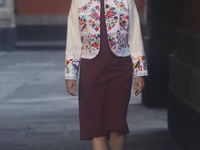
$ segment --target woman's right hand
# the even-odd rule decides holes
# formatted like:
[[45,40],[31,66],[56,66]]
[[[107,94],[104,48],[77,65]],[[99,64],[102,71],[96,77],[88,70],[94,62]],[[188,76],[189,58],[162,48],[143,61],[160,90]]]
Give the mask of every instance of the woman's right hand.
[[73,96],[76,96],[77,92],[76,80],[66,80],[66,88],[68,93]]

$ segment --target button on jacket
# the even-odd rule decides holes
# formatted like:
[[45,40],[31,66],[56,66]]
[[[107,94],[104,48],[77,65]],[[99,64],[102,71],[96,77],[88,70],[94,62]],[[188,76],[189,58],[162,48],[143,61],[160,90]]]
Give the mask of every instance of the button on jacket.
[[[67,43],[66,47],[65,68],[65,79],[72,79],[76,80],[77,73],[80,60],[80,58],[91,59],[95,58],[98,54],[100,49],[100,16],[101,4],[100,0],[72,0],[70,11],[68,17]],[[134,0],[104,0],[105,17],[107,30],[107,35],[109,45],[111,50],[116,56],[121,57],[125,57],[130,55],[132,59],[134,72],[135,76],[148,76],[147,65],[143,45],[140,26],[139,18],[136,6]]]

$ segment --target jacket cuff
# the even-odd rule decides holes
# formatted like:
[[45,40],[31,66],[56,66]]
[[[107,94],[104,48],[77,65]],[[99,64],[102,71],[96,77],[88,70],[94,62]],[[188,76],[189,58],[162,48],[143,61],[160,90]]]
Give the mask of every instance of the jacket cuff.
[[76,80],[77,75],[78,71],[79,61],[78,59],[66,59],[65,62],[65,80],[69,79],[74,80]]
[[143,52],[143,54],[135,56],[132,56],[132,58],[134,73],[135,77],[142,76],[148,76],[147,64],[145,55]]
[[144,72],[138,71],[137,74],[134,70],[134,73],[135,77],[146,76],[148,76],[148,72],[146,71],[142,71]]
[[68,80],[76,80],[77,75],[65,75],[65,78],[63,79]]

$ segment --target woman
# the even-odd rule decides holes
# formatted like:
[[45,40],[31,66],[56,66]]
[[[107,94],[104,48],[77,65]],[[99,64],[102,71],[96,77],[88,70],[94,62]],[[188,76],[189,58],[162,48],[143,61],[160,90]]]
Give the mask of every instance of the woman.
[[126,135],[129,131],[126,120],[127,114],[127,109],[130,99],[132,80],[132,73],[134,67],[135,83],[135,95],[139,95],[144,87],[144,81],[142,76],[148,76],[145,56],[143,48],[143,43],[141,35],[140,26],[138,15],[134,0],[72,0],[71,7],[68,18],[68,26],[67,41],[66,56],[65,73],[66,87],[69,94],[76,97],[77,90],[76,79],[79,63],[81,62],[79,85],[79,112],[80,126],[81,140],[92,140],[92,145],[94,150],[108,150],[107,139],[110,138],[110,146],[112,150],[124,150],[125,148]]

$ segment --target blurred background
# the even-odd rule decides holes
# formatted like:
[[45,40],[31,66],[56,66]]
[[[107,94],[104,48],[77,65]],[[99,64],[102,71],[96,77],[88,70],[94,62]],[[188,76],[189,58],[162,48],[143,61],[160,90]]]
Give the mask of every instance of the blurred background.
[[[0,8],[1,14],[0,18],[1,32],[1,37],[5,37],[1,39],[1,49],[3,50],[8,49],[12,50],[14,48],[18,49],[33,48],[61,48],[65,47],[66,30],[67,20],[67,16],[70,8],[71,0],[33,0],[35,1],[29,0],[0,0]],[[139,1],[137,0],[137,3],[141,18],[142,23],[146,24],[146,8],[145,1],[141,0]]]
[[[71,140],[71,149],[73,149],[73,142],[77,144],[78,134],[78,116],[77,99],[69,96],[66,92],[64,78],[64,54],[67,29],[67,18],[70,7],[71,0],[0,0],[0,138],[0,146],[4,146],[3,150],[11,149],[17,145],[20,149],[24,148],[31,143],[30,149],[34,149],[35,144],[42,140],[37,141],[38,136],[53,142],[52,136],[45,134],[50,132],[52,135],[65,131],[64,137]],[[200,0],[135,0],[140,17],[143,37],[149,72],[149,76],[145,78],[146,86],[142,95],[136,98],[132,93],[129,111],[129,118],[131,131],[141,138],[141,141],[128,139],[129,146],[144,150],[148,149],[159,150],[178,150],[179,148],[185,150],[200,150],[200,145],[199,141],[200,137]],[[147,148],[142,146],[140,142],[150,140]],[[80,144],[80,147],[74,147],[74,149],[91,149]],[[24,136],[32,140],[25,141]],[[43,149],[51,149],[44,146]],[[136,115],[131,119],[132,114]],[[56,132],[52,132],[56,127]],[[37,135],[33,139],[33,134]],[[60,138],[60,133],[56,136]],[[63,149],[67,145],[63,144]]]

